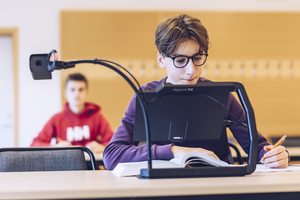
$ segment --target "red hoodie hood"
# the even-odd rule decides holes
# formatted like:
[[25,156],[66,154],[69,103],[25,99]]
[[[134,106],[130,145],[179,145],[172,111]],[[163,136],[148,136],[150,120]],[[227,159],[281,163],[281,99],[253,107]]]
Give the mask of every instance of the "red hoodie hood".
[[93,113],[97,112],[101,110],[101,107],[95,104],[91,103],[87,103],[89,102],[85,103],[85,109],[82,113],[78,114],[73,113],[70,109],[68,103],[65,103],[64,106],[64,111],[62,111],[66,114],[69,114],[81,116],[90,115]]

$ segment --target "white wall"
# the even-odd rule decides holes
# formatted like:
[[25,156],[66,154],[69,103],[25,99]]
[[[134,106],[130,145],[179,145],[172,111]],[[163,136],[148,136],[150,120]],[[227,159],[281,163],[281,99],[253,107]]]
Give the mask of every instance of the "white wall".
[[208,0],[152,0],[150,1],[134,0],[53,0],[49,1],[43,0],[0,0],[0,28],[19,28],[19,49],[18,53],[19,73],[19,146],[29,146],[32,140],[38,133],[51,116],[61,110],[60,83],[60,75],[59,71],[54,72],[52,80],[35,81],[32,79],[28,64],[30,55],[36,53],[48,53],[53,49],[60,50],[59,26],[59,15],[61,10],[176,10],[180,11],[191,10],[216,11],[300,11],[300,0]]
[[0,79],[0,93],[6,98],[1,98],[0,111],[0,147],[9,147],[14,145],[14,94],[13,87],[14,89],[13,78],[13,44],[11,36],[0,36],[0,64],[1,68]]

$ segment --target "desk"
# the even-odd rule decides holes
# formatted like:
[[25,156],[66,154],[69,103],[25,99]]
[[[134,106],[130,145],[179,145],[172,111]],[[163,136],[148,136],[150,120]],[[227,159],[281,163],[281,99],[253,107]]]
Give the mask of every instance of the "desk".
[[111,171],[103,170],[95,171],[75,171],[53,172],[10,172],[0,173],[0,199],[78,199],[82,198],[85,199],[92,198],[96,199],[115,198],[123,198],[148,199],[144,197],[169,197],[164,200],[179,199],[199,199],[199,195],[204,200],[220,199],[224,200],[241,199],[245,200],[252,199],[270,199],[274,200],[281,199],[300,199],[300,171],[288,172],[253,173],[244,177],[227,177],[205,178],[159,179],[139,179],[135,177],[118,177],[112,174]]
[[300,161],[300,147],[286,147],[287,151],[288,151],[291,158],[291,161]]

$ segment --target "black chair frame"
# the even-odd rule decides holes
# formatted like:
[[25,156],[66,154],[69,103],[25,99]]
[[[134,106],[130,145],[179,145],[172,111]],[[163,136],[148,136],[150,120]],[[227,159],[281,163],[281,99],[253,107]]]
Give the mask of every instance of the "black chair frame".
[[[239,150],[234,144],[230,143],[228,143],[229,145],[229,147],[233,148],[235,150],[237,158],[237,160],[239,164],[243,164],[243,160],[241,154]],[[232,161],[231,161],[233,165],[234,162],[231,154],[230,154]]]

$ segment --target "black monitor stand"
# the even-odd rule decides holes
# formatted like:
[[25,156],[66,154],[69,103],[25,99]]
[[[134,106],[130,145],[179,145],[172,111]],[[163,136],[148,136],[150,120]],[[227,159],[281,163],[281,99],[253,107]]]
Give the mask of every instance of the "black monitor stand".
[[[246,165],[239,165],[232,167],[211,167],[207,166],[203,167],[183,168],[153,168],[141,169],[140,174],[140,178],[175,178],[198,177],[244,176],[255,171],[257,160],[257,150],[258,146],[256,125],[253,110],[245,90],[242,84],[237,82],[200,82],[195,85],[175,85],[163,83],[154,90],[144,90],[143,93],[146,104],[146,108],[148,115],[150,133],[152,141],[148,141],[145,135],[145,129],[140,102],[136,101],[135,125],[134,134],[134,141],[147,141],[147,143],[154,141],[161,141],[180,142],[186,140],[218,139],[220,136],[225,110],[221,105],[222,104],[226,106],[229,92],[236,92],[244,109],[246,114],[250,141],[250,148],[248,157],[248,161]],[[177,126],[171,130],[170,115],[166,117],[162,115],[176,105],[176,100],[179,106],[183,99],[187,100],[184,105],[193,105],[197,102],[196,106],[186,106],[183,108],[188,115],[172,113],[172,122],[176,122]],[[197,117],[189,115],[197,109],[204,109],[205,116],[202,115]],[[188,121],[189,126],[188,131],[181,131],[187,126],[184,122],[180,128],[179,121]],[[158,117],[156,110],[161,111],[161,116]],[[198,134],[201,133],[207,133],[209,128],[209,134]],[[149,158],[147,162],[153,162]],[[183,113],[179,109],[178,113]],[[197,121],[193,121],[196,117]],[[168,134],[161,134],[162,132]]]

